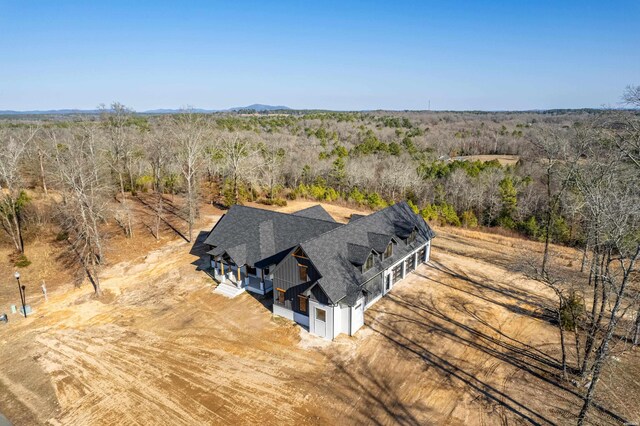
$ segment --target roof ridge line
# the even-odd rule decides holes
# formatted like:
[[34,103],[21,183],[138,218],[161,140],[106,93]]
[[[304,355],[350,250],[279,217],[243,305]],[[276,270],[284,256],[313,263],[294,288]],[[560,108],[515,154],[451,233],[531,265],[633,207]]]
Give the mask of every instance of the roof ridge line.
[[[360,222],[359,219],[358,221],[348,222],[340,227],[335,228],[327,231],[317,236],[300,243],[301,246],[304,243],[309,242],[322,237],[327,234],[332,232],[338,230],[338,229],[343,230],[344,227]],[[395,203],[384,208],[367,215],[365,215],[360,219],[363,219],[371,217],[386,210],[387,209],[407,202],[402,200],[401,202]]]
[[241,205],[239,204],[235,204],[228,209],[230,210],[234,207],[243,208],[262,211],[279,214],[281,215],[292,216],[308,220],[312,220],[319,221],[327,223],[338,223],[340,222],[326,220],[315,218],[304,216],[295,215],[296,212],[291,213],[281,212],[273,210],[265,209],[257,207]]

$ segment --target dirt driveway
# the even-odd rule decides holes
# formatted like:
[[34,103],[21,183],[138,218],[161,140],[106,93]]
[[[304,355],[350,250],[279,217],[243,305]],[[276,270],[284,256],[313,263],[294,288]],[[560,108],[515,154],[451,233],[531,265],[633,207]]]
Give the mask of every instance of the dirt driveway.
[[[12,317],[8,325],[0,327],[0,411],[16,424],[336,424],[425,424],[572,423],[580,404],[574,389],[557,381],[556,330],[543,319],[546,293],[533,283],[522,280],[499,264],[463,254],[491,250],[502,253],[509,239],[475,240],[469,236],[441,231],[433,251],[433,263],[421,267],[367,312],[366,325],[355,337],[342,336],[332,343],[309,335],[288,321],[273,317],[260,301],[246,293],[232,300],[211,292],[211,280],[198,267],[200,252],[183,241],[174,241],[148,255],[142,263],[121,263],[107,270],[102,284],[107,296],[98,301],[90,297],[90,288],[54,293],[46,305],[37,306],[37,313],[25,321]],[[598,424],[616,424],[612,418],[594,410]],[[623,415],[638,420],[638,407],[633,407]]]

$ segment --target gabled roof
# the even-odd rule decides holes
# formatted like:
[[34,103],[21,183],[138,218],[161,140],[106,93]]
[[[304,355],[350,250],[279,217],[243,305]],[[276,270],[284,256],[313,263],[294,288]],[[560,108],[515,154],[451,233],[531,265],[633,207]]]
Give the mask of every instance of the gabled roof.
[[371,247],[359,245],[351,243],[347,243],[347,256],[350,262],[356,265],[363,265],[366,261],[369,256],[372,252]]
[[[352,306],[362,295],[362,285],[369,280],[435,236],[431,229],[421,216],[414,213],[405,201],[386,208],[370,215],[352,221],[338,229],[334,229],[302,243],[301,246],[322,277],[317,281],[333,303],[342,301]],[[399,243],[394,245],[393,256],[382,261],[377,258],[373,268],[362,273],[354,260],[361,257],[366,250],[359,248],[376,249],[371,245],[378,244],[382,253],[393,236]],[[415,228],[417,232],[415,241],[409,244],[405,240]]]
[[334,218],[319,204],[301,210],[293,213],[293,215],[328,221],[335,222]]
[[287,251],[304,241],[341,226],[339,223],[292,214],[282,213],[244,206],[234,205],[229,210],[218,222],[206,238],[205,243],[214,247],[209,253],[213,255],[219,255],[226,252],[237,265],[255,265],[260,260],[269,259],[269,264],[277,263],[280,253]]
[[369,246],[374,250],[379,253],[383,253],[393,238],[393,235],[374,233],[376,232],[368,232]]

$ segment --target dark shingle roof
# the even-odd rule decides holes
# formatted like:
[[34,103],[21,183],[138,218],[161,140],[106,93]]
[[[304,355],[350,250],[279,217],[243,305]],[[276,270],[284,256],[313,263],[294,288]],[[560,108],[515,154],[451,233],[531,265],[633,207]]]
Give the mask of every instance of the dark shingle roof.
[[[352,305],[362,296],[362,285],[388,267],[435,236],[422,217],[414,213],[405,201],[350,222],[336,230],[331,230],[301,244],[302,248],[321,275],[318,283],[333,303],[342,302]],[[376,244],[383,252],[392,236],[396,236],[398,243],[394,245],[394,251],[391,257],[382,261],[377,257],[373,268],[363,274],[354,263],[365,253],[363,248],[372,248]],[[417,231],[416,240],[408,245],[404,240],[415,228]]]
[[355,214],[355,213],[351,215],[349,219],[349,223],[353,221],[357,220],[361,218],[366,217],[366,215]]
[[298,215],[282,213],[244,206],[234,205],[218,222],[206,238],[205,243],[214,247],[209,253],[215,255],[219,255],[225,252],[231,257],[236,264],[242,265],[246,264],[255,265],[259,260],[268,259],[271,263],[277,263],[279,253],[289,250],[302,242],[343,225],[333,221],[323,220]]
[[301,210],[293,213],[293,215],[323,220],[333,222],[335,222],[334,218],[319,204]]

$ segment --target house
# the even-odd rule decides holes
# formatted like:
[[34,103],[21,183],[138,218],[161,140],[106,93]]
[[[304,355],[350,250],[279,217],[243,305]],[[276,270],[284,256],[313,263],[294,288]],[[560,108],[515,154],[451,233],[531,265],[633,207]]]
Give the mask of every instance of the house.
[[232,297],[246,290],[255,293],[263,295],[272,290],[272,270],[291,249],[302,242],[341,226],[319,205],[291,214],[282,213],[237,205],[235,205],[218,221],[203,243],[209,246],[210,264],[216,280],[224,285],[219,288],[220,292]]
[[320,205],[291,214],[285,214],[244,207],[234,206],[216,225],[205,242],[210,245],[211,263],[216,272],[216,279],[223,282],[229,280],[237,286],[263,295],[273,289],[273,313],[292,320],[305,327],[312,333],[331,340],[342,333],[353,335],[364,323],[364,312],[421,263],[429,260],[431,240],[435,235],[423,218],[412,211],[404,201],[367,216],[353,216],[347,225],[336,223]]

